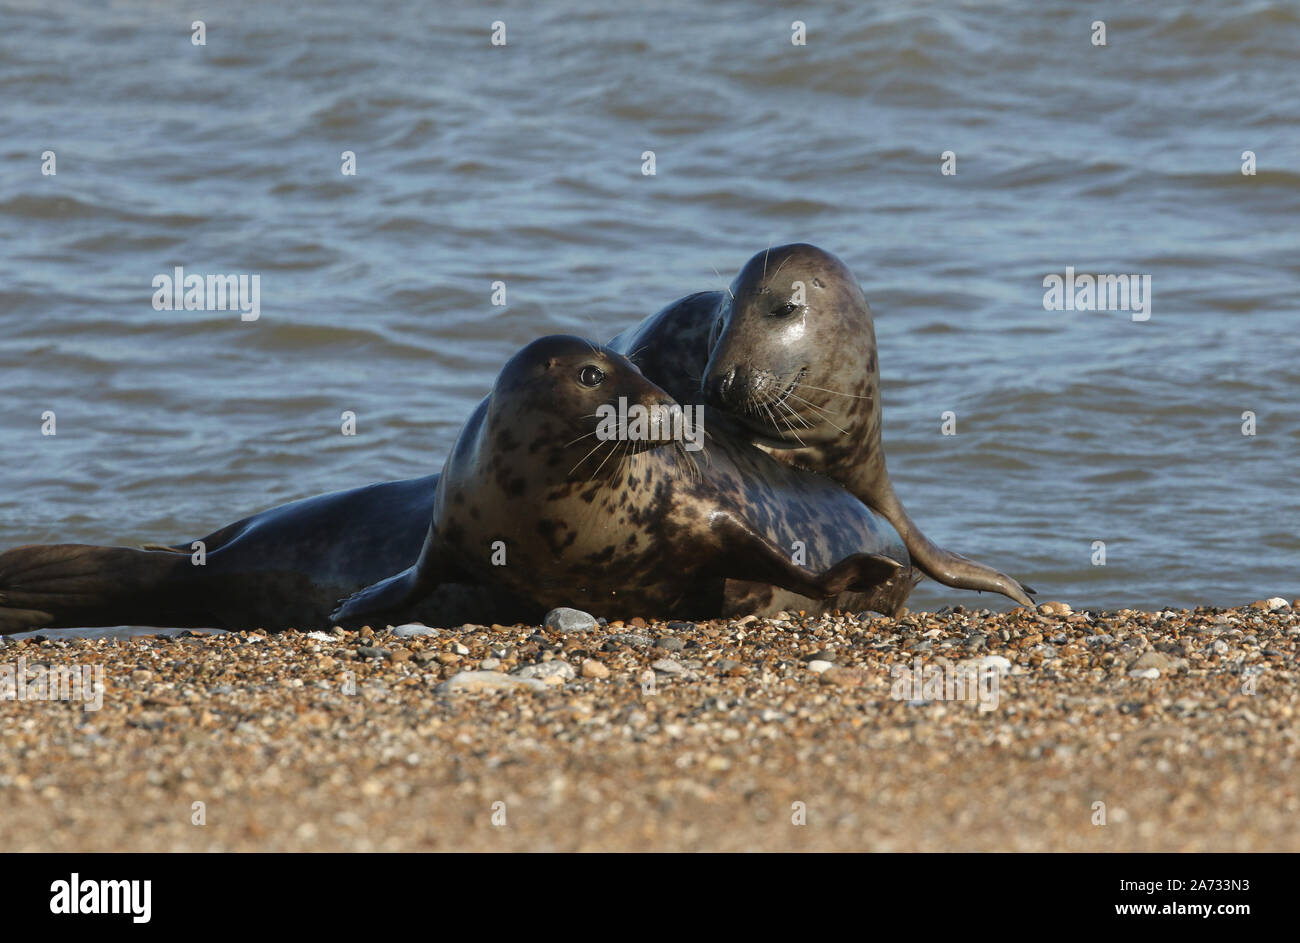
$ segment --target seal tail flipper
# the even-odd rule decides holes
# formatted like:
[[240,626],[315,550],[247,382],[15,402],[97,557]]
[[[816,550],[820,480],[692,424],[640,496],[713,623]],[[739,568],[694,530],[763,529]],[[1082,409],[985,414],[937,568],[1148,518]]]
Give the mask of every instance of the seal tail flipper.
[[0,635],[38,628],[63,628],[131,624],[150,625],[175,624],[193,609],[195,594],[188,559],[174,553],[162,553],[124,548],[66,544],[23,546],[0,553]]
[[855,492],[861,500],[888,520],[902,538],[914,566],[936,581],[956,588],[996,592],[1032,608],[1035,604],[1029,594],[1035,591],[1012,578],[990,567],[938,546],[925,536],[908,514],[897,497],[888,478],[884,476],[876,480],[875,486],[864,493]]

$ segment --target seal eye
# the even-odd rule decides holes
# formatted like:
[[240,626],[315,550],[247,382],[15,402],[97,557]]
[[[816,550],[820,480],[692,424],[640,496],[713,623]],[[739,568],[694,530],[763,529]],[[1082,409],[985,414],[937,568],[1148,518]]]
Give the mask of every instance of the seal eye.
[[580,383],[585,386],[590,387],[595,387],[601,384],[605,378],[605,374],[598,367],[591,365],[587,365],[582,368],[578,377]]
[[800,306],[791,301],[787,301],[785,304],[775,307],[771,312],[773,316],[782,317],[788,316],[796,312]]

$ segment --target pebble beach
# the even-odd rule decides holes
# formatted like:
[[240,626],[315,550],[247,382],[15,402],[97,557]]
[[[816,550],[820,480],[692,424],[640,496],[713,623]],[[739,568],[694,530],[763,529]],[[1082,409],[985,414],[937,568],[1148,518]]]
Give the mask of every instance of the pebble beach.
[[[601,622],[569,609],[551,614],[546,625],[220,633],[104,639],[38,637],[0,642],[0,828],[7,849],[33,851],[1300,851],[1300,725],[1297,711],[1300,605],[1273,598],[1233,609],[1076,611],[1061,602],[1003,613],[965,607],[892,619],[868,613],[693,623]],[[38,682],[64,668],[101,679],[96,699],[54,699]]]

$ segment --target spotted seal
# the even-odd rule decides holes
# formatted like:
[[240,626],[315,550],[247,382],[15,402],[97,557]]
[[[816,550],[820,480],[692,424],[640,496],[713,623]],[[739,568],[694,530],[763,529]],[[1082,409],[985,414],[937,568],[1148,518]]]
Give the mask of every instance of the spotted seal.
[[706,618],[728,614],[727,584],[765,583],[813,600],[827,600],[849,590],[864,594],[871,608],[894,611],[913,586],[904,548],[896,533],[847,492],[823,476],[793,468],[734,436],[713,434],[698,460],[684,447],[681,426],[652,425],[643,433],[625,417],[601,430],[602,408],[622,417],[639,409],[671,415],[678,404],[621,354],[575,337],[555,335],[534,341],[513,357],[460,433],[437,483],[431,526],[417,560],[401,572],[348,598],[332,616],[343,624],[407,609],[443,583],[493,583],[534,601],[540,611],[560,605],[578,606],[616,619],[650,612],[661,617]]
[[816,246],[798,243],[759,252],[748,261],[726,291],[696,293],[675,302],[614,339],[609,346],[627,355],[672,396],[683,402],[705,401],[736,420],[746,435],[783,463],[829,475],[893,525],[902,537],[914,566],[942,584],[965,589],[996,592],[1031,606],[1030,588],[993,568],[934,544],[912,519],[897,496],[887,470],[883,444],[877,349],[871,310],[858,283],[842,260]]

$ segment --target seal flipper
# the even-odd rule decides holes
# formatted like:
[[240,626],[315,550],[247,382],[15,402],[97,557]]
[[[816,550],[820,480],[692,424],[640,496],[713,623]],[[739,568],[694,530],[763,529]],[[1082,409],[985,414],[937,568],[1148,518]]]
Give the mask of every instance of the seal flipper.
[[870,592],[898,574],[905,567],[901,563],[881,554],[859,552],[843,559],[821,574],[817,574],[795,563],[783,549],[752,527],[748,522],[727,514],[713,521],[713,532],[721,539],[722,552],[716,566],[722,576],[728,579],[767,583],[815,599],[829,598],[848,591]]
[[204,598],[220,598],[231,590],[224,584],[212,591],[183,555],[126,548],[60,544],[23,546],[0,553],[0,635],[38,628],[59,628],[133,624],[145,625],[200,624],[190,621],[201,616]]
[[477,581],[467,576],[448,549],[440,540],[436,522],[431,526],[417,562],[401,572],[362,589],[341,600],[339,607],[329,616],[337,623],[355,622],[362,617],[384,613],[395,613],[410,607],[431,593],[442,584],[460,582],[472,585]]
[[884,469],[883,455],[876,464],[876,475],[866,485],[860,480],[846,482],[848,489],[865,504],[888,520],[902,537],[913,565],[940,583],[957,588],[996,592],[1030,608],[1036,605],[1030,596],[1035,590],[988,566],[937,545],[924,534],[911,518],[898,498]]
[[346,597],[329,617],[337,624],[349,623],[371,614],[394,611],[408,606],[436,587],[440,581],[433,582],[423,592],[419,589],[418,563],[395,575],[382,580]]

